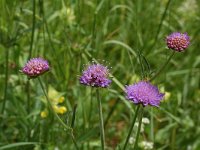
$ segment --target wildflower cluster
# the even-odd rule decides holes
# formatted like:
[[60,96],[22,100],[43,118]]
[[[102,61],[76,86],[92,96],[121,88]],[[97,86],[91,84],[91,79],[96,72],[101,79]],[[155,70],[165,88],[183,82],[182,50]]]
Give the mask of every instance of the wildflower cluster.
[[[157,86],[153,85],[150,81],[143,81],[143,80],[136,83],[129,85],[125,86],[125,90],[126,98],[132,102],[137,105],[142,105],[143,107],[148,106],[154,106],[159,107],[161,101],[164,97],[164,93],[160,92]],[[86,67],[79,79],[80,83],[87,86],[96,87],[107,88],[112,82],[109,78],[109,71],[108,67],[98,63],[92,63]],[[50,67],[48,62],[42,58],[31,58],[26,64],[21,71],[25,74],[30,78],[35,78],[43,74],[48,71],[49,71]],[[190,45],[190,39],[186,32],[184,33],[175,32],[166,37],[166,43],[169,49],[180,52],[184,51]],[[67,112],[67,108],[61,105],[64,101],[64,97],[52,87],[50,86],[46,97],[48,101],[48,103],[52,106],[55,116],[59,116],[56,114],[63,114]],[[99,113],[101,132],[101,137],[102,149],[104,149],[104,145],[105,141],[103,119],[101,102],[99,98],[98,89],[100,88],[97,88],[97,93],[99,108]],[[142,111],[139,123],[138,124],[138,131],[140,131],[141,124],[149,124],[149,119],[142,119],[143,111]],[[153,143],[142,143],[142,147],[145,149],[153,149]],[[46,118],[48,115],[48,111],[47,107],[40,114],[42,118]],[[131,128],[133,128],[137,115],[138,111],[140,107],[136,109],[135,117],[136,116],[132,124]],[[126,141],[124,145],[124,149],[125,149],[128,141],[131,134],[128,134]],[[43,100],[43,102],[47,105],[47,101]],[[137,137],[135,143],[137,144]],[[128,132],[131,133],[132,129]],[[58,120],[62,120],[59,117]],[[42,85],[40,86],[44,89]],[[167,62],[172,58],[170,58]],[[61,123],[64,124],[66,123]]]
[[[61,95],[63,94],[57,91],[52,87],[50,86],[48,90],[48,97],[50,100],[52,106],[54,110],[57,114],[61,114],[61,115],[67,112],[67,108],[66,107],[61,105],[64,101],[66,99]],[[48,110],[46,107],[40,114],[42,118],[46,118],[48,115]],[[45,99],[42,99],[42,100],[47,106],[47,103]]]

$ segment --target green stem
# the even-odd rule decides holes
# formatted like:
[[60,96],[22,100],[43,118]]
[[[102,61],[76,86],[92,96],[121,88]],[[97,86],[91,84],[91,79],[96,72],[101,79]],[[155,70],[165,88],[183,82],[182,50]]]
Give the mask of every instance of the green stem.
[[76,149],[77,150],[79,150],[79,148],[75,139],[73,132],[73,129],[71,133],[72,140]]
[[142,106],[141,110],[141,114],[140,115],[138,128],[136,136],[136,138],[133,150],[136,150],[138,145],[138,141],[140,132],[142,122],[143,112],[144,108]]
[[67,130],[70,130],[70,134],[73,142],[77,150],[79,149],[74,136],[73,132],[73,128],[70,127],[65,124],[57,114],[54,110],[52,105],[48,97],[46,92],[45,91],[44,87],[40,78],[39,76],[38,78],[39,82],[45,96],[47,100],[49,106],[54,115],[62,126]]
[[168,1],[166,5],[165,9],[160,22],[159,25],[155,38],[153,46],[154,47],[157,42],[159,33],[160,33],[161,29],[162,26],[165,18],[167,14],[167,10],[169,9],[169,6],[171,2],[171,0],[168,0]]
[[[27,97],[27,112],[29,115],[30,111],[30,85],[29,78],[26,83],[26,87]],[[31,126],[27,125],[27,141],[30,141],[30,127]]]
[[[35,27],[35,7],[36,9],[35,4],[35,0],[32,1],[33,8],[32,23],[32,28],[31,39],[29,53],[28,59],[30,59],[32,55],[33,43],[34,39]],[[27,112],[29,115],[30,111],[30,84],[29,79],[26,84],[27,96]],[[31,127],[27,126],[27,139],[29,142],[30,138],[30,128]]]
[[71,127],[74,128],[75,119],[76,115],[77,104],[75,104],[73,110],[72,120],[71,123]]
[[153,111],[153,107],[152,106],[150,112],[151,110],[150,118],[150,124],[151,122],[150,129],[150,133],[151,141],[155,142],[154,141],[154,124]]
[[123,149],[124,150],[125,150],[129,140],[131,134],[136,120],[140,106],[139,104],[136,109],[136,111],[131,125],[130,129],[128,133],[128,135],[125,142]]
[[33,43],[34,39],[35,27],[35,0],[33,0],[33,5],[32,3],[33,7],[33,11],[32,22],[32,29],[31,40],[29,54],[29,59],[30,59],[32,55]]
[[73,131],[72,130],[72,128],[68,127],[61,119],[54,110],[52,105],[48,97],[46,92],[45,91],[44,87],[41,81],[40,77],[38,77],[39,82],[45,96],[47,100],[49,106],[52,112],[62,126],[67,130]]
[[8,63],[9,55],[9,48],[6,48],[5,50],[6,54],[5,52],[6,57],[6,61],[5,72],[5,83],[4,96],[4,100],[2,106],[2,116],[4,114],[5,108],[7,97],[8,83],[8,65],[9,61]]
[[168,64],[172,57],[174,56],[175,52],[174,50],[171,55],[163,65],[160,69],[150,80],[151,81],[155,79],[165,68]]
[[99,89],[96,89],[97,98],[98,102],[99,113],[100,129],[101,140],[102,150],[106,149],[105,148],[105,140],[104,127],[103,118],[102,111],[102,107],[100,98],[99,93]]
[[[41,0],[39,1],[40,3],[42,17],[44,24],[44,29],[46,29],[47,35],[51,49],[51,53],[52,53],[54,61],[55,60],[59,60],[56,58],[57,54],[56,56],[56,51],[54,45],[52,41],[52,39],[49,28],[48,29],[48,24],[46,19],[45,16],[44,4],[43,2],[45,1]],[[60,62],[61,61],[57,61],[59,71],[60,71],[63,77],[63,80],[65,80],[65,74],[61,67],[62,66]]]
[[90,96],[90,105],[89,118],[88,117],[89,123],[89,128],[91,125],[91,118],[93,110],[92,112],[93,108],[92,110],[93,107],[93,103],[92,94],[92,89],[91,87]]
[[117,99],[112,107],[109,112],[105,120],[104,127],[105,128],[109,121],[109,120],[111,117],[113,113],[120,101],[120,99]]

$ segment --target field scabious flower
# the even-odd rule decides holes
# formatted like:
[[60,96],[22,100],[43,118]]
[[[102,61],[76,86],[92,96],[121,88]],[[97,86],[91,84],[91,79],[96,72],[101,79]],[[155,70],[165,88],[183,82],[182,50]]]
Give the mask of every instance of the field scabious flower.
[[141,81],[132,85],[126,86],[125,93],[126,91],[126,98],[136,104],[142,104],[144,106],[150,105],[153,106],[159,106],[160,102],[164,96],[164,94],[159,92],[158,88],[150,83],[151,82],[145,81]]
[[91,64],[93,65],[89,65],[85,71],[83,71],[83,73],[81,77],[79,79],[80,83],[84,85],[95,87],[100,87],[104,88],[108,87],[111,83],[111,80],[108,79],[109,71],[110,70],[106,67],[100,64]]
[[34,58],[30,59],[22,69],[22,72],[28,76],[28,77],[33,78],[37,77],[37,76],[41,75],[46,72],[49,71],[49,67],[50,69],[48,62],[49,61],[47,61],[42,58]]
[[184,51],[189,45],[190,43],[190,39],[188,35],[186,34],[188,33],[183,33],[175,32],[173,33],[168,36],[167,35],[166,41],[168,48],[172,49],[173,50],[180,52]]

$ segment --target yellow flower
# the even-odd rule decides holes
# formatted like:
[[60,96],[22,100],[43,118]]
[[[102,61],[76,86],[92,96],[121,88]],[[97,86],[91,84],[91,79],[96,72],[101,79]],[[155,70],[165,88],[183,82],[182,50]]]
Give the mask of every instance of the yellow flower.
[[59,113],[59,107],[57,105],[53,105],[53,108],[56,113]]
[[63,114],[67,111],[66,107],[62,106],[60,107],[59,108],[59,114]]
[[42,118],[46,118],[48,114],[49,113],[45,110],[41,112],[40,115]]
[[[65,99],[63,95],[63,93],[56,91],[53,87],[49,86],[48,91],[48,97],[50,101],[54,111],[58,114],[63,114],[67,112],[67,108],[64,106],[60,106],[59,104],[63,103]],[[47,108],[48,104],[45,98],[42,99],[42,100],[46,105],[45,111],[44,109],[40,114],[42,118],[46,118],[48,116],[48,112]]]
[[58,114],[64,114],[67,110],[68,109],[64,106],[60,106],[54,105],[53,107],[54,111]]
[[58,103],[63,103],[64,101],[64,97],[62,96],[58,99]]

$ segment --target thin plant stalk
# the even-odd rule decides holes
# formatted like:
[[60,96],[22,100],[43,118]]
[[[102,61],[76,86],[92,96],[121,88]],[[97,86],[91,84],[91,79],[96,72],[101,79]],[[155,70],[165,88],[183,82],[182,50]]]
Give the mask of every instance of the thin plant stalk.
[[45,91],[44,87],[41,81],[40,77],[38,77],[39,82],[45,96],[47,100],[49,106],[52,112],[59,122],[64,128],[68,130],[72,130],[72,128],[68,127],[61,119],[54,110],[52,105],[48,97],[46,92]]
[[43,92],[45,96],[49,106],[52,112],[61,125],[67,130],[70,130],[70,134],[73,142],[77,150],[79,149],[73,133],[73,128],[70,127],[66,125],[54,110],[52,105],[48,97],[43,85],[41,80],[39,76],[38,79]]
[[172,0],[168,0],[168,2],[167,3],[164,11],[161,19],[159,24],[157,32],[155,38],[153,46],[154,47],[157,42],[159,34],[161,30],[161,28],[163,25],[163,23],[167,14],[167,12],[169,8],[170,4]]
[[167,60],[160,69],[150,80],[151,81],[155,79],[165,68],[168,64],[170,60],[171,60],[175,53],[175,51],[173,51],[169,58]]
[[5,82],[4,97],[3,104],[2,105],[2,109],[1,113],[4,114],[5,108],[7,97],[8,83],[8,68],[9,66],[8,65],[9,61],[8,63],[9,55],[9,49],[8,47],[5,51],[6,59],[5,74]]
[[[26,83],[26,87],[27,97],[27,112],[29,115],[30,111],[30,83],[29,78]],[[27,125],[27,141],[30,141],[30,127],[31,126]]]
[[117,99],[109,112],[105,120],[104,127],[105,128],[109,121],[109,120],[111,117],[113,113],[120,101],[121,100]]
[[144,109],[142,106],[141,110],[140,115],[138,128],[136,136],[136,140],[135,141],[133,150],[136,150],[137,149],[139,136],[141,127],[143,114]]
[[[56,52],[55,54],[56,51],[54,45],[52,41],[52,39],[48,26],[47,21],[45,17],[45,13],[43,0],[41,0],[39,1],[42,12],[41,11],[43,21],[44,23],[44,29],[46,29],[47,35],[51,49],[53,49],[51,51],[53,55],[53,58],[56,59]],[[60,71],[63,77],[64,79],[65,77],[65,75],[61,67],[62,66],[60,62],[61,61],[57,61],[59,71]]]
[[105,139],[104,128],[103,117],[102,110],[102,106],[99,94],[99,89],[96,89],[97,98],[98,102],[99,114],[99,118],[100,130],[101,140],[101,144],[102,148],[101,146],[102,150],[106,149],[105,148]]
[[154,116],[153,112],[154,114],[153,110],[153,106],[150,111],[151,111],[150,117],[150,121],[151,125],[150,126],[150,135],[151,141],[155,142],[154,141],[154,118],[153,114]]
[[130,137],[135,123],[138,113],[140,106],[139,104],[136,109],[135,114],[133,120],[131,124],[130,131],[129,129],[128,135],[125,142],[123,149],[124,150],[125,150],[128,143]]
[[91,87],[90,96],[90,105],[89,118],[88,117],[89,123],[89,128],[91,124],[92,109],[93,111],[92,107],[93,109],[93,102],[92,95],[92,91],[93,91]]
[[[35,27],[35,0],[32,1],[33,8],[32,23],[32,28],[31,39],[29,53],[28,59],[30,59],[32,55],[33,43],[34,39]],[[28,79],[26,84],[27,94],[27,112],[29,115],[30,111],[30,83]],[[31,127],[27,126],[27,138],[29,142],[30,139],[30,128]]]
[[[29,53],[28,59],[30,59],[32,57],[33,43],[34,39],[35,27],[35,0],[31,1],[33,2],[32,5],[33,5],[33,9],[32,22],[32,27],[31,40],[30,44]],[[27,112],[30,113],[30,83],[28,79],[27,82],[26,86],[27,90]]]
[[31,40],[29,54],[29,59],[30,59],[32,55],[33,45],[34,38],[35,28],[35,0],[33,0],[32,6],[33,4],[33,9],[32,22],[32,27]]

